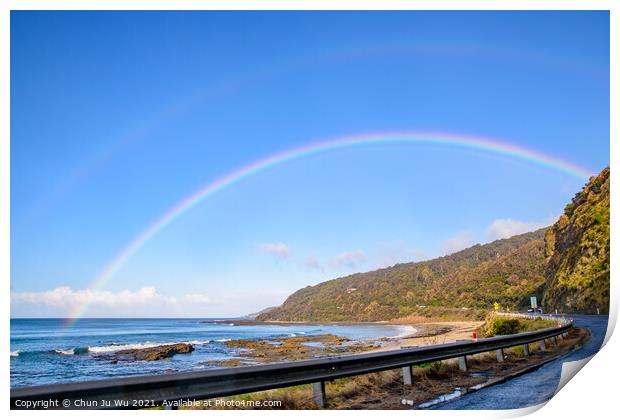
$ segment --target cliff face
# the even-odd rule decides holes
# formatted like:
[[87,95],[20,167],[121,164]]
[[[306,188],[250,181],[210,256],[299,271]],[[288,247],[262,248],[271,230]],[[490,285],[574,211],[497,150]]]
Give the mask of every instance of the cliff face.
[[546,266],[545,275],[547,279],[542,303],[547,310],[552,311],[556,309],[568,312],[595,313],[609,313],[610,261],[610,172],[609,166],[597,176],[591,178],[582,191],[576,194],[571,203],[566,206],[564,213],[559,219],[545,234],[545,248]]

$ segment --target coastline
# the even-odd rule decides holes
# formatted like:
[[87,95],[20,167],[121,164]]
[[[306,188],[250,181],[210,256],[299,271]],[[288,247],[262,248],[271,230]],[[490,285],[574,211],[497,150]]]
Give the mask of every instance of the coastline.
[[[393,336],[379,337],[364,341],[389,340],[403,340],[390,346],[389,349],[399,348],[399,346],[414,346],[431,345],[426,342],[432,337],[437,337],[441,338],[443,344],[459,340],[471,338],[471,334],[485,322],[483,321],[434,321],[430,320],[413,322],[402,322],[402,320],[384,321],[370,321],[366,322],[360,321],[326,321],[322,322],[314,321],[281,321],[277,320],[261,321],[253,319],[223,319],[221,320],[209,321],[209,323],[237,326],[245,325],[246,326],[274,325],[285,326],[307,325],[312,326],[369,326],[376,325],[397,327],[402,329],[402,332]],[[438,344],[435,341],[431,344]],[[382,347],[385,349],[389,347]]]
[[[404,330],[400,333],[396,335],[391,337],[387,337],[387,338],[396,339],[403,339],[411,337],[419,333],[420,331],[419,326],[417,329],[415,326],[411,325],[404,324],[402,325],[398,324],[394,324],[394,326],[398,326]],[[393,324],[389,324],[387,325],[391,325]]]
[[382,351],[395,350],[407,347],[420,347],[454,342],[458,340],[463,340],[472,338],[472,333],[484,323],[484,321],[446,321],[444,322],[434,322],[415,324],[411,325],[416,331],[415,333],[406,335],[396,338],[397,342],[383,346],[379,349],[371,351]]
[[[10,351],[11,387],[17,387],[102,379],[108,377],[190,371],[198,369],[214,369],[226,364],[261,364],[273,362],[328,357],[367,351],[418,333],[413,326],[402,323],[365,323],[345,322],[333,323],[301,322],[285,323],[281,322],[265,323],[247,319],[175,319],[86,319],[68,328],[61,319],[39,319],[13,320],[11,326],[11,344]],[[31,373],[49,369],[54,374],[40,377]]]
[[[28,372],[42,367],[60,364],[70,370],[58,370],[56,381],[69,382],[78,380],[97,379],[109,376],[128,376],[200,369],[213,369],[223,366],[250,365],[339,356],[360,353],[391,350],[415,345],[423,346],[466,338],[469,333],[461,324],[469,326],[470,322],[401,322],[395,321],[367,322],[266,322],[245,319],[223,319],[201,322],[176,320],[138,320],[129,325],[123,323],[119,334],[111,334],[105,320],[93,320],[77,325],[75,329],[86,328],[87,334],[77,334],[69,340],[56,336],[43,346],[39,336],[64,327],[57,320],[38,320],[29,322],[38,325],[30,343],[26,341],[33,333],[32,326],[19,336],[21,345],[11,347],[11,387],[54,383],[50,380],[34,381]],[[104,328],[105,334],[93,333],[92,328]],[[85,376],[78,373],[83,369],[93,372]],[[145,362],[138,365],[134,364],[137,359]],[[113,325],[118,321],[110,320]]]
[[[471,338],[473,332],[482,325],[485,321],[442,321],[411,324],[394,324],[387,322],[375,323],[346,323],[347,326],[364,325],[381,325],[401,328],[401,332],[393,336],[376,337],[367,339],[356,339],[352,340],[345,337],[329,334],[307,335],[299,337],[290,337],[277,340],[233,340],[225,343],[237,351],[237,356],[225,360],[210,361],[220,366],[234,366],[292,361],[296,360],[338,356],[349,354],[388,351],[411,347],[421,347],[448,343]],[[341,323],[323,323],[319,324],[305,323],[294,323],[306,325],[344,325]],[[264,325],[265,321],[248,321],[255,325]]]

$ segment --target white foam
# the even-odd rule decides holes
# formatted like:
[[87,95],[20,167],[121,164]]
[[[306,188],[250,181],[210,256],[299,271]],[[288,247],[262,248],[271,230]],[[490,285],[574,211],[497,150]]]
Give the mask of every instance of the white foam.
[[20,353],[19,351],[11,351],[10,353],[10,357],[18,357]]
[[150,348],[167,345],[178,344],[176,343],[160,343],[146,342],[144,343],[122,344],[118,344],[107,346],[93,346],[88,348],[89,352],[97,353],[114,352],[124,350],[146,349]]
[[53,351],[57,353],[57,354],[66,355],[74,355],[75,353],[74,349],[64,350],[59,350],[57,349]]
[[232,340],[229,338],[223,338],[221,339],[216,339],[212,341],[219,342],[227,342]]
[[[201,345],[208,344],[212,342],[213,342],[213,340],[209,340],[203,341],[199,340],[195,340],[193,341],[187,342],[188,344],[197,345]],[[230,339],[226,339],[224,340],[228,340]]]
[[[155,347],[169,345],[179,344],[179,342],[165,342],[161,343],[153,342],[146,342],[142,343],[122,344],[115,344],[107,346],[96,346],[88,347],[88,351],[94,353],[102,353],[115,352],[123,350],[132,350],[153,348]],[[207,344],[213,341],[209,340],[204,341],[194,340],[195,341],[183,342],[182,343],[197,345]],[[214,340],[217,341],[227,341],[231,339],[222,339],[220,340]]]
[[400,326],[396,326],[402,331],[400,333],[394,336],[388,338],[402,338],[413,334],[417,332],[417,329],[409,325],[398,325]]

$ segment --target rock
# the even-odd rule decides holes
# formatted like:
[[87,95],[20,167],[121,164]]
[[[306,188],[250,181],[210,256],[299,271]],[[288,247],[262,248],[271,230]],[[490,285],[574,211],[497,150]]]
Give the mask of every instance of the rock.
[[[333,334],[322,334],[320,335],[308,335],[278,338],[278,341],[245,339],[230,340],[224,343],[226,346],[237,349],[239,354],[246,360],[254,360],[263,363],[288,361],[308,359],[328,356],[336,354],[367,351],[375,347],[367,343],[354,343],[343,348],[345,344],[349,344],[350,340],[345,337],[338,336]],[[233,362],[226,362],[217,364],[221,365],[226,365]]]
[[180,353],[189,353],[195,350],[191,344],[183,343],[177,343],[177,344],[157,346],[148,348],[121,350],[114,353],[111,357],[106,357],[111,359],[114,364],[117,360],[134,361],[154,361],[169,358]]

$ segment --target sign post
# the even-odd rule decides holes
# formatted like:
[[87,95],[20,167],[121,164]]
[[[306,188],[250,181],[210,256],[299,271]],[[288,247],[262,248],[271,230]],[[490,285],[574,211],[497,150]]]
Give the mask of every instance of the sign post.
[[537,300],[536,296],[531,296],[533,297],[530,297],[531,304],[531,308],[534,309],[538,308],[537,307]]

